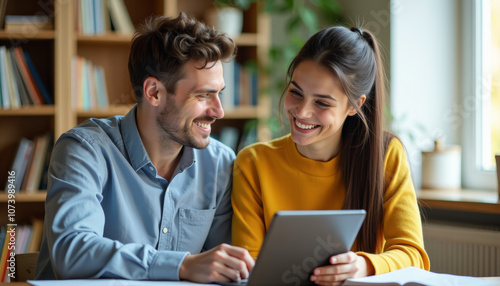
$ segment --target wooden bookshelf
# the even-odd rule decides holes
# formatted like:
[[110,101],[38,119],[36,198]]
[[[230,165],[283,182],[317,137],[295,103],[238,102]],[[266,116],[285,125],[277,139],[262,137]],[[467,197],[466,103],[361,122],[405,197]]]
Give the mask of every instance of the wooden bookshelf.
[[130,111],[130,109],[135,105],[131,104],[125,104],[121,105],[115,105],[111,106],[107,109],[97,109],[88,111],[78,110],[77,113],[79,118],[92,118],[90,117],[99,118],[103,118],[112,116],[117,115],[124,115]]
[[0,31],[0,38],[5,39],[29,40],[54,40],[55,36],[55,35],[54,31],[39,31],[36,33],[30,33],[28,34],[19,32],[15,32],[3,31],[4,30]]
[[33,218],[43,219],[44,213],[45,213],[44,208],[46,193],[45,191],[39,191],[39,192],[27,194],[15,194],[15,208],[14,221],[8,221],[8,195],[4,193],[0,194],[0,213],[3,215],[0,215],[0,224],[4,225],[9,223],[22,224],[30,223]]
[[[20,45],[31,57],[54,101],[53,105],[32,106],[13,109],[0,109],[0,159],[0,190],[5,188],[7,174],[11,167],[19,141],[23,137],[31,139],[50,132],[56,140],[60,135],[73,127],[91,117],[107,117],[126,114],[135,104],[128,73],[128,56],[132,34],[124,35],[110,32],[100,35],[82,35],[77,32],[76,17],[76,9],[77,1],[47,1],[25,0],[21,6],[15,1],[8,1],[6,14],[25,15],[34,15],[42,12],[54,18],[54,30],[42,30],[25,33],[0,30],[0,44],[9,47]],[[76,56],[82,56],[103,67],[105,71],[110,107],[106,109],[78,110],[72,102],[72,76],[71,61]],[[258,9],[256,3],[244,13],[243,33],[235,39],[239,49],[236,61],[243,63],[249,60],[254,61],[262,65],[266,65],[270,38],[270,29],[269,18]],[[142,1],[124,0],[133,23],[136,26],[152,15],[178,16],[180,10],[204,20],[204,13],[212,6],[213,0],[146,0]],[[270,100],[260,92],[257,106],[241,106],[225,110],[225,118],[217,121],[217,129],[226,126],[238,127],[242,133],[246,122],[258,120],[258,140],[269,139],[266,125],[270,112]],[[21,222],[28,222],[33,218],[43,218],[46,191],[25,194],[22,189],[16,196],[16,221]],[[7,223],[7,196],[4,191],[0,196],[0,223]],[[263,74],[259,74],[259,90],[265,90],[266,79]]]
[[82,35],[77,35],[77,40],[79,44],[89,43],[90,45],[91,43],[108,45],[115,44],[123,44],[127,45],[131,42],[132,36],[133,35],[120,35],[112,33],[104,33],[106,34],[92,36]]
[[[19,193],[15,195],[15,199],[16,203],[27,203],[25,202],[32,203],[42,203],[42,205],[45,201],[46,195],[46,191],[37,191],[39,192],[31,193]],[[1,194],[0,195],[0,203],[6,203],[9,199],[7,194],[3,193]]]
[[9,116],[53,116],[55,113],[55,109],[53,105],[42,105],[38,106],[31,106],[23,107],[16,109],[1,109],[0,112],[0,116],[4,116],[2,117]]

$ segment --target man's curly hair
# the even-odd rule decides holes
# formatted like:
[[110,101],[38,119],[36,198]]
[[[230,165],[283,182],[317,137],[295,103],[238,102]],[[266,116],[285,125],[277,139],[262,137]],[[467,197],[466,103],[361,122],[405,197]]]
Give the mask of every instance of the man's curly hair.
[[184,77],[183,70],[184,64],[190,60],[204,60],[203,69],[209,63],[217,61],[229,61],[235,57],[237,48],[233,40],[223,33],[181,12],[177,18],[171,18],[163,16],[154,16],[147,19],[137,30],[133,38],[129,56],[128,69],[136,100],[140,103],[143,97],[142,86],[145,79],[153,76],[164,84],[168,93],[173,94],[176,90],[176,83]]

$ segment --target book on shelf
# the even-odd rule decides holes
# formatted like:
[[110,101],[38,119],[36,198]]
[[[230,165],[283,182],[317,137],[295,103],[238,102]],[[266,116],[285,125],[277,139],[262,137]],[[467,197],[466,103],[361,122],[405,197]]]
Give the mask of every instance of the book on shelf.
[[7,70],[5,61],[6,55],[6,47],[4,46],[0,46],[0,93],[1,103],[0,107],[2,108],[9,109],[11,105],[10,102],[10,98],[8,86],[7,74]]
[[259,78],[257,70],[253,69],[249,71],[250,85],[250,104],[253,106],[257,106],[258,104],[259,84]]
[[72,77],[71,81],[72,87],[72,98],[73,106],[78,110],[83,110],[85,111],[97,109],[107,109],[109,106],[109,101],[104,68],[101,66],[92,64],[92,62],[82,57],[77,56],[72,59]]
[[30,162],[27,167],[26,174],[20,189],[21,192],[32,193],[39,190],[40,183],[42,179],[42,175],[44,172],[44,168],[46,163],[46,157],[49,152],[51,148],[50,144],[52,135],[50,134],[45,134],[35,138],[33,152]]
[[258,86],[258,77],[256,69],[252,65],[248,64],[242,65],[234,60],[227,63],[223,63],[223,75],[225,83],[225,88],[220,97],[222,106],[226,110],[230,110],[240,106],[257,106]]
[[[17,150],[10,169],[15,172],[15,180],[13,183],[15,191],[25,193],[32,193],[40,189],[42,183],[46,182],[47,171],[49,162],[49,158],[52,148],[53,142],[53,138],[52,134],[45,134],[37,137],[33,140],[22,138],[18,145]],[[6,181],[5,190],[14,189],[8,185],[13,182]]]
[[109,108],[109,100],[106,81],[104,68],[101,66],[96,65],[95,67],[94,65],[94,79],[96,91],[97,99],[97,106],[102,109],[106,109]]
[[5,109],[16,108],[26,106],[48,104],[53,104],[53,100],[46,88],[28,54],[19,46],[15,48],[8,48],[5,46],[0,46],[0,88],[1,108]]
[[5,257],[3,257],[4,253],[3,249],[4,249],[5,240],[7,237],[7,226],[5,225],[1,225],[0,228],[0,251],[1,249],[0,258],[0,279],[3,268],[3,263],[5,263]]
[[125,4],[122,0],[79,0],[75,6],[77,18],[76,24],[78,33],[85,35],[97,35],[112,31],[121,34],[132,34],[135,30],[135,29]]
[[34,101],[29,93],[28,88],[21,73],[19,65],[15,57],[13,49],[10,49],[9,52],[11,58],[12,70],[13,76],[15,80],[15,83],[14,83],[17,87],[19,97],[21,105],[22,106],[27,106],[34,105]]
[[44,104],[44,100],[31,72],[28,66],[23,49],[19,46],[11,50],[11,52],[14,56],[14,58],[17,64],[19,71],[21,75],[21,80],[24,84],[31,99],[34,105],[39,105]]
[[[38,252],[41,244],[43,229],[43,219],[33,218],[29,224],[2,225],[0,228],[0,245],[1,249],[0,260],[0,282],[9,282],[9,268],[12,266],[8,259],[16,254],[34,252]],[[11,239],[11,235],[15,237],[15,239]]]
[[100,34],[111,31],[111,21],[110,17],[109,4],[108,5],[109,0],[93,0],[92,3],[93,12],[95,16],[94,17],[94,28],[95,34]]
[[236,107],[241,105],[241,101],[240,99],[242,90],[241,77],[242,66],[237,62],[233,60],[234,64],[234,68],[232,78],[230,78],[231,82],[231,85],[233,85],[233,92],[231,101],[232,100],[233,102],[231,106]]
[[16,231],[15,252],[18,253],[25,253],[27,252],[29,243],[32,236],[32,226],[29,224],[18,224],[16,227]]
[[93,63],[89,60],[85,60],[84,62],[82,74],[83,74],[82,82],[83,92],[83,110],[91,110],[95,109],[97,101],[97,94],[95,88],[95,84],[93,74]]
[[7,226],[4,227],[6,228],[2,228],[2,232],[4,232],[4,239],[2,245],[2,250],[0,258],[0,282],[5,282],[4,275],[4,274],[6,270],[8,255],[8,245],[10,233],[8,232],[7,231]]
[[[21,187],[24,176],[29,162],[33,151],[34,142],[26,138],[22,138],[19,144],[13,161],[11,166],[12,166],[10,170],[15,172],[15,178],[14,187],[16,192],[19,192]],[[12,189],[8,187],[11,182],[7,181],[5,186],[5,190]]]
[[96,34],[96,29],[94,19],[95,13],[94,15],[93,6],[92,8],[94,0],[88,0],[84,1],[80,1],[82,10],[84,13],[82,14],[83,30],[84,34]]
[[6,15],[5,18],[4,29],[7,31],[27,33],[35,33],[40,30],[54,30],[53,20],[54,19],[47,15]]
[[94,15],[93,19],[94,27],[94,33],[97,34],[102,34],[105,32],[104,25],[104,17],[102,7],[103,9],[103,0],[91,0],[93,1],[89,1],[92,5],[92,10]]
[[7,85],[8,89],[8,94],[10,97],[10,108],[17,108],[21,107],[21,102],[17,84],[13,70],[12,60],[11,59],[10,52],[8,49],[4,49],[6,50],[2,53],[4,63],[6,68],[6,80],[5,84]]
[[243,106],[257,106],[258,88],[258,75],[256,65],[247,63],[240,67],[239,78],[239,90],[240,88],[239,94],[238,105]]
[[103,29],[105,32],[110,31],[112,30],[111,23],[109,7],[108,0],[100,0],[100,7],[99,5],[95,6],[95,9],[99,9],[102,10],[96,13],[99,13],[102,17],[102,21]]
[[[6,225],[5,228],[5,234],[3,243],[2,248],[2,253],[0,257],[0,282],[9,282],[8,275],[9,260],[10,256],[15,256],[15,247],[16,225]],[[3,232],[4,228],[2,227],[1,231]],[[13,241],[10,237],[14,237]]]
[[135,28],[133,24],[131,19],[124,1],[122,0],[107,0],[111,18],[111,23],[117,33],[122,34],[127,34],[131,35],[135,32]]
[[78,33],[85,35],[90,35],[101,34],[105,32],[98,27],[100,22],[103,20],[98,17],[102,17],[101,13],[96,13],[98,9],[94,7],[96,4],[97,0],[79,0],[78,4],[74,6],[77,7],[78,23]]
[[4,29],[5,19],[7,4],[8,0],[0,0],[0,29]]
[[225,89],[221,92],[220,97],[221,102],[222,106],[225,110],[232,110],[235,106],[234,102],[235,94],[235,81],[236,65],[236,61],[234,60],[230,62],[222,62],[223,70],[223,76],[225,84]]
[[7,225],[1,225],[0,228],[0,251],[1,249],[0,258],[0,283],[2,279],[2,274],[5,267],[5,263],[7,262],[7,252],[5,251],[4,250],[6,246],[5,245],[6,240],[10,239],[7,236]]
[[37,88],[38,88],[41,95],[43,99],[43,104],[47,104],[50,105],[54,104],[53,99],[44,83],[39,74],[31,58],[28,53],[24,52],[24,58],[32,77],[35,82]]

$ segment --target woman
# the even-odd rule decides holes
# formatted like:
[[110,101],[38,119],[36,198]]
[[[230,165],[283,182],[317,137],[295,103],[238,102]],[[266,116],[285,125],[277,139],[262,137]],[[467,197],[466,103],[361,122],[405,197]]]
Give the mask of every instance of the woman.
[[310,38],[292,62],[288,70],[288,85],[281,98],[291,129],[290,134],[267,143],[257,143],[242,150],[235,161],[233,183],[233,243],[248,249],[254,258],[258,255],[265,233],[275,212],[281,210],[365,209],[367,215],[351,251],[330,257],[330,265],[315,268],[309,280],[321,285],[340,285],[345,279],[383,273],[410,266],[429,269],[429,259],[424,249],[420,216],[410,172],[402,144],[398,139],[383,131],[382,122],[384,87],[381,57],[376,40],[368,31],[356,28],[330,27],[319,32]]

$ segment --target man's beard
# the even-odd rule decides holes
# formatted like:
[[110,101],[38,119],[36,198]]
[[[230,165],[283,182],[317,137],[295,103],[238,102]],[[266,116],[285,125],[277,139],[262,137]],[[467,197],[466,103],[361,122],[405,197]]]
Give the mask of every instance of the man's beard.
[[[207,136],[201,135],[208,140],[199,140],[195,135],[192,129],[194,124],[195,120],[213,121],[213,118],[207,117],[209,118],[197,118],[191,122],[191,124],[184,123],[182,130],[179,130],[179,122],[176,120],[180,117],[174,116],[178,113],[175,108],[169,108],[167,107],[161,112],[159,117],[156,118],[156,122],[157,128],[160,134],[160,140],[164,140],[167,141],[171,140],[176,142],[184,146],[190,147],[198,149],[203,149],[207,147],[209,143],[209,134],[205,135]],[[166,106],[169,106],[173,103],[170,103]]]

